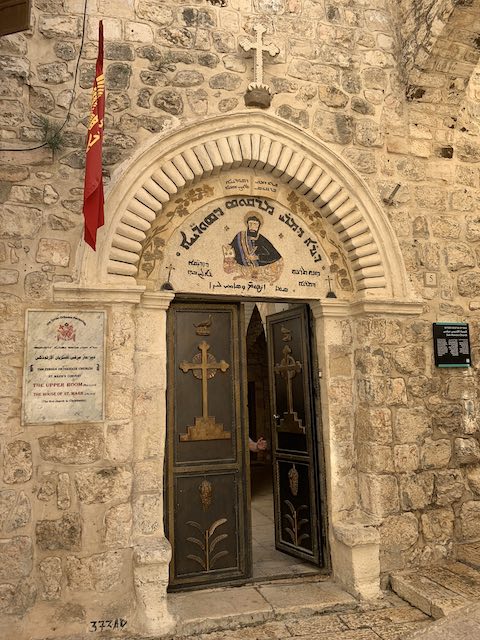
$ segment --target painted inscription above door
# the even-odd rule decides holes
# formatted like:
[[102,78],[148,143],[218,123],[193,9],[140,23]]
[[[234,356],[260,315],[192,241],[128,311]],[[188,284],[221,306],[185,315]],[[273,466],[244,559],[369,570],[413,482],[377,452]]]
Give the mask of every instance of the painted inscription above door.
[[353,288],[344,257],[322,216],[310,203],[305,202],[284,185],[272,181],[268,183],[249,176],[244,178],[214,178],[196,187],[191,188],[165,208],[155,222],[143,247],[139,267],[139,274],[146,284],[157,288],[168,282],[176,292],[261,297],[284,297],[302,299],[324,298],[330,287],[347,292]]
[[165,265],[172,265],[171,282],[176,291],[198,292],[256,296],[274,296],[280,293],[303,298],[317,298],[327,290],[328,262],[315,237],[306,226],[298,221],[292,213],[267,198],[244,196],[222,199],[201,208],[187,218],[171,237],[165,257]]

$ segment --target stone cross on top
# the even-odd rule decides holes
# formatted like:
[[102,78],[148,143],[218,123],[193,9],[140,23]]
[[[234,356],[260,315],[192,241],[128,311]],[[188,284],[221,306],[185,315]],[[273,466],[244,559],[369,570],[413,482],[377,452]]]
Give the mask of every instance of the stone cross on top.
[[254,82],[249,84],[245,98],[245,102],[246,106],[255,106],[263,108],[270,106],[272,94],[269,87],[263,81],[263,53],[267,52],[273,57],[279,53],[279,48],[273,44],[262,44],[262,35],[266,32],[266,28],[261,24],[256,24],[253,28],[256,34],[256,40],[253,42],[245,38],[241,40],[239,44],[245,51],[249,51],[253,49],[255,62],[254,65]]

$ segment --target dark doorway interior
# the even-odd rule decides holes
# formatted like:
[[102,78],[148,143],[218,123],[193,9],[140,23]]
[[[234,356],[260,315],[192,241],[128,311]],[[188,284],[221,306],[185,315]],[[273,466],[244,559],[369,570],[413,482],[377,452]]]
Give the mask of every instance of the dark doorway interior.
[[258,308],[255,306],[249,323],[246,337],[247,357],[247,376],[249,432],[250,439],[255,443],[261,435],[269,443],[265,452],[250,453],[252,541],[253,579],[276,578],[299,575],[314,574],[319,572],[318,567],[305,561],[287,555],[275,549],[275,535],[273,497],[273,474],[271,454],[271,413],[266,333]]

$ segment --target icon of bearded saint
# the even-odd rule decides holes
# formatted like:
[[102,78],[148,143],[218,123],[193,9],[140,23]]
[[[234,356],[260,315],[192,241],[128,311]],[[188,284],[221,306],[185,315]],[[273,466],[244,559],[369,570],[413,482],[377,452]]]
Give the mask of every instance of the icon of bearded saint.
[[224,260],[224,272],[229,273],[236,273],[235,280],[240,278],[250,280],[273,283],[279,278],[283,268],[283,258],[270,241],[259,233],[263,220],[260,214],[250,210],[245,217],[246,230],[237,233],[230,244],[223,246]]

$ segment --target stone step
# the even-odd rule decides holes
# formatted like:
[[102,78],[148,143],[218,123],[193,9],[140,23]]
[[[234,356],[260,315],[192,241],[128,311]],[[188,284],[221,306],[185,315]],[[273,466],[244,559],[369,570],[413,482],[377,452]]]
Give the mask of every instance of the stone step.
[[287,581],[280,580],[269,583],[169,594],[169,611],[183,623],[176,630],[179,636],[193,634],[208,633],[213,631],[232,629],[242,625],[250,625],[272,620],[278,620],[293,613],[298,616],[354,610],[358,603],[354,598],[331,581],[302,579],[297,582],[291,579]]
[[413,570],[396,572],[391,575],[391,586],[393,591],[402,598],[428,615],[436,619],[443,617],[460,608],[480,599],[480,571],[461,562],[455,561],[445,561],[440,564]]
[[465,599],[458,596],[453,592],[440,586],[434,581],[415,573],[401,575],[398,573],[391,575],[391,587],[394,592],[402,598],[428,615],[436,619],[440,618],[468,603]]
[[457,560],[479,570],[480,570],[480,542],[476,542],[476,543],[458,544],[456,548],[456,552]]

